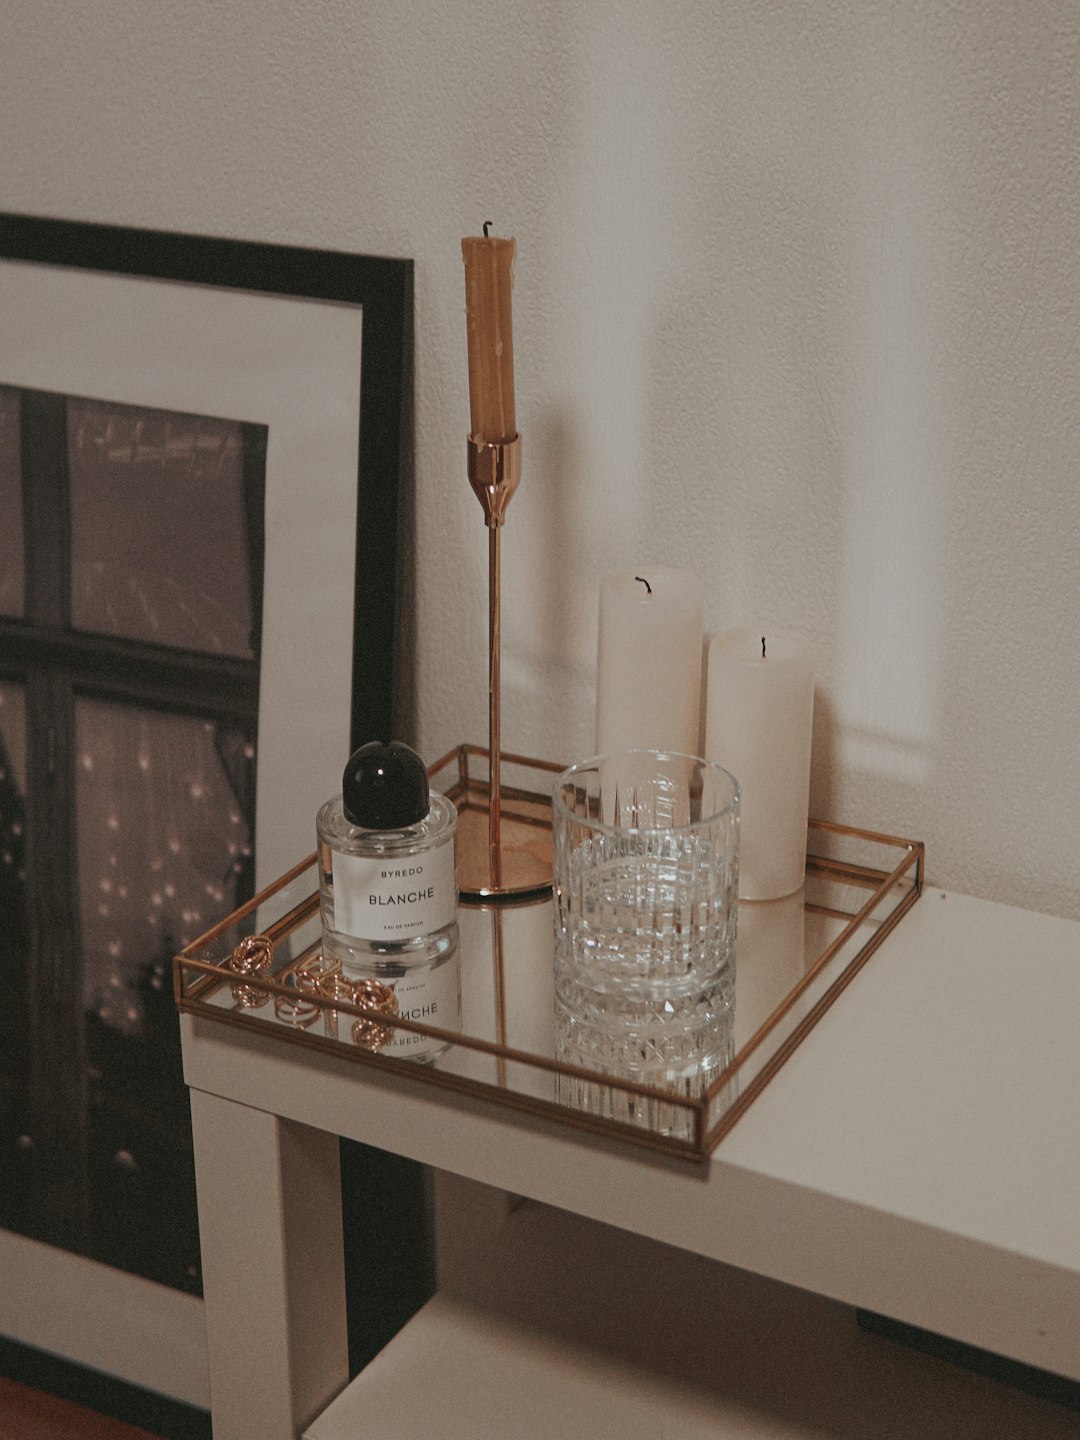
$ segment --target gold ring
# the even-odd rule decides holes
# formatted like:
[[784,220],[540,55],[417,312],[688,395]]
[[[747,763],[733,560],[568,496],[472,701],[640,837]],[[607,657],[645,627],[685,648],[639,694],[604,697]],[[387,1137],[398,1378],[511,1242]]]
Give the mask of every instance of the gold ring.
[[242,1008],[258,1009],[267,1004],[270,998],[270,993],[259,989],[254,986],[240,983],[234,983],[231,988],[234,1001]]
[[348,978],[341,973],[340,968],[319,976],[315,983],[315,988],[319,994],[330,1000],[342,1001],[346,1003],[354,1003],[354,985]]
[[253,935],[243,939],[237,944],[227,962],[229,968],[241,974],[249,975],[258,974],[270,967],[273,956],[273,944],[265,935]]
[[302,989],[311,990],[320,988],[320,983],[325,977],[340,972],[340,961],[326,955],[320,954],[313,957],[294,971],[296,983]]
[[[399,1014],[399,1003],[394,989],[377,980],[368,978],[357,982],[352,986],[354,1003],[368,1009],[375,1010],[388,1016]],[[357,1046],[373,1051],[379,1050],[394,1038],[394,1028],[367,1017],[362,1017],[353,1024],[352,1039]]]
[[320,1009],[314,1002],[299,994],[295,996],[275,995],[275,1014],[277,1018],[290,1024],[305,1028],[317,1018]]

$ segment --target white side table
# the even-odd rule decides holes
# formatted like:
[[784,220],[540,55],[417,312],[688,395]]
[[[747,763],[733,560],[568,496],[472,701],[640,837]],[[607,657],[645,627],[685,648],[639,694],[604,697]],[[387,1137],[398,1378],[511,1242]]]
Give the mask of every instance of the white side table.
[[662,1160],[438,1090],[191,1015],[181,1016],[186,1075],[192,1092],[214,1422],[216,1439],[295,1437],[347,1381],[336,1137],[346,1136],[827,1297],[876,1311],[1068,1377],[1080,1380],[1080,925],[930,889],[703,1167]]

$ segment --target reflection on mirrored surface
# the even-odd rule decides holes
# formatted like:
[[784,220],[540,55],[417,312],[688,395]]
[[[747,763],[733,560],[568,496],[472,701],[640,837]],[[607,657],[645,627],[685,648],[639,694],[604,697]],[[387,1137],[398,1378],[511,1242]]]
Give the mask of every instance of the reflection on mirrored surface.
[[[921,847],[853,832],[827,842],[837,851],[857,837],[850,862],[837,855],[809,866],[806,891],[783,900],[740,905],[734,1013],[723,1038],[724,1060],[706,1095],[694,1098],[565,1065],[557,1054],[555,1011],[555,921],[551,899],[501,908],[463,908],[460,915],[460,1022],[445,1028],[408,1020],[377,996],[363,998],[340,991],[332,977],[335,961],[322,955],[314,863],[298,868],[280,891],[269,891],[178,957],[181,1007],[266,1028],[286,1028],[299,1040],[501,1104],[689,1158],[704,1158],[869,956],[877,941],[917,897],[921,878]],[[222,973],[240,939],[257,932],[272,939],[272,962],[264,977]],[[396,1037],[408,1033],[428,1037],[432,1050],[397,1045]],[[322,982],[305,988],[300,978],[303,971]],[[410,1052],[424,1063],[399,1059]]]
[[749,1041],[760,1026],[802,979],[807,968],[808,958],[806,951],[806,919],[804,890],[800,888],[796,893],[778,900],[759,902],[740,901],[737,946],[736,1008],[734,1030],[735,1043],[740,1048]]
[[[645,1105],[633,1090],[568,1076],[558,1063],[555,1014],[553,901],[545,900],[518,907],[466,908],[460,912],[460,946],[455,955],[454,974],[460,988],[460,1018],[445,1026],[466,1043],[434,1043],[426,1049],[395,1043],[407,1033],[395,1021],[414,1018],[399,1011],[386,1014],[361,1048],[394,1058],[409,1056],[427,1061],[440,1073],[477,1079],[570,1108],[653,1129],[685,1128],[685,1113],[660,1104]],[[275,943],[273,975],[285,984],[288,994],[276,997],[236,978],[214,998],[217,1005],[251,1012],[344,1043],[358,1043],[351,1034],[355,1006],[378,1009],[378,1001],[358,999],[337,958],[323,954],[317,912]],[[741,909],[734,1014],[722,1037],[724,1061],[712,1078],[731,1063],[737,1049],[756,1033],[804,975],[815,956],[807,942],[818,944],[824,931],[803,911],[802,895],[745,908],[751,917],[744,932]],[[259,915],[260,929],[274,924],[273,911]],[[469,1048],[469,1040],[505,1053]],[[810,1001],[804,995],[795,1013],[804,1014]],[[728,1102],[738,1093],[734,1086],[724,1092]],[[217,947],[227,959],[227,937]],[[634,1077],[609,1074],[608,1078],[634,1081]],[[841,926],[834,919],[828,928],[837,933]],[[548,1063],[530,1066],[530,1058]]]
[[408,968],[392,957],[375,973],[359,975],[345,967],[339,959],[316,953],[313,964],[298,966],[291,977],[300,992],[290,1008],[277,1007],[278,1017],[306,1027],[311,1022],[306,1006],[321,999],[336,1006],[357,1006],[366,1013],[357,1016],[334,1007],[320,1011],[324,1034],[335,1039],[347,1039],[363,1050],[413,1062],[430,1063],[443,1054],[451,1042],[396,1025],[398,1019],[456,1032],[461,1030],[461,978],[460,949],[456,943],[441,952],[432,964]]

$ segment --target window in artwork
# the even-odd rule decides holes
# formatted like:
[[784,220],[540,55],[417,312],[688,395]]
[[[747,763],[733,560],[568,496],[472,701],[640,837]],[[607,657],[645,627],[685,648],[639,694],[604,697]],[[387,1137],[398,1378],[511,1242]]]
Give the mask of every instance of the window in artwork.
[[0,387],[0,979],[9,1002],[0,1012],[0,1224],[182,1288],[199,1288],[189,1120],[171,991],[170,956],[252,893],[266,430],[258,425]]

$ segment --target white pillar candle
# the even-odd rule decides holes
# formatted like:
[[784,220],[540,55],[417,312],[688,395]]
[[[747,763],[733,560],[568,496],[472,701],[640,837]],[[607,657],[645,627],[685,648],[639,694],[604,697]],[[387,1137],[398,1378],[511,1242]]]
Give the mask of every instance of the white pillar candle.
[[717,634],[709,645],[705,756],[733,774],[742,787],[739,896],[751,900],[775,899],[795,892],[804,881],[811,751],[814,677],[807,649],[796,637],[742,628]]
[[669,568],[644,568],[639,571],[616,572],[603,577],[600,588],[597,667],[596,752],[602,754],[631,749],[663,750],[696,755],[700,747],[700,708],[703,631],[703,597],[694,577]]

